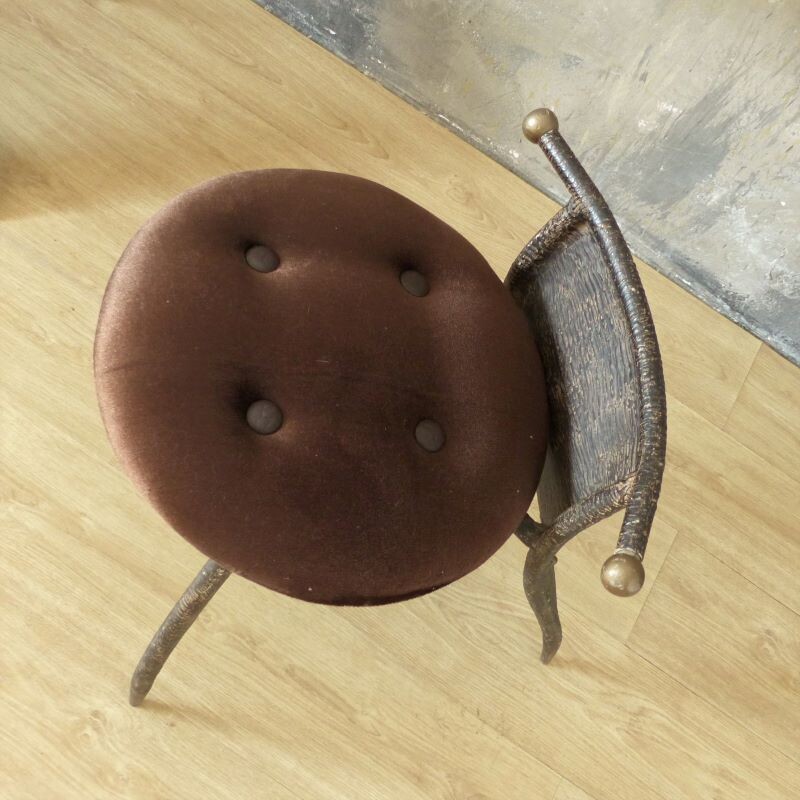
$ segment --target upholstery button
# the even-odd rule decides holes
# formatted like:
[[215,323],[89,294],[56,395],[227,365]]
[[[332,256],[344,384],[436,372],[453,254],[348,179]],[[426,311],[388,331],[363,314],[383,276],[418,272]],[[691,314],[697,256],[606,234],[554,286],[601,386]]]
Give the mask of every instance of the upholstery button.
[[255,432],[263,435],[272,434],[281,427],[283,420],[281,409],[274,403],[268,400],[259,400],[252,403],[247,410],[246,418],[249,425]]
[[413,269],[409,269],[402,272],[400,276],[400,282],[407,292],[417,297],[422,297],[428,294],[429,289],[427,280],[422,274]]
[[277,254],[271,249],[264,245],[256,245],[249,247],[245,254],[245,258],[249,266],[257,271],[266,273],[274,270],[278,267],[280,260]]
[[417,425],[415,431],[415,437],[418,444],[425,450],[429,452],[436,452],[440,450],[445,442],[445,435],[440,425],[432,419],[423,419]]

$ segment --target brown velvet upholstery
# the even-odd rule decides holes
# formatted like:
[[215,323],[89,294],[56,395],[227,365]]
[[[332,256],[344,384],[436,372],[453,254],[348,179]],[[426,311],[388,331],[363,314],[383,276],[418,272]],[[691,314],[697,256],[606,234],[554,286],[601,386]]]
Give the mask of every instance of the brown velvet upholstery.
[[[176,198],[142,228],[121,257],[106,291],[96,338],[95,369],[100,404],[112,443],[133,480],[172,526],[207,555],[236,572],[280,592],[316,602],[365,604],[387,602],[427,592],[461,577],[491,556],[521,522],[535,491],[546,447],[547,417],[540,361],[523,315],[480,254],[462,236],[422,208],[378,184],[341,174],[291,170],[267,170],[231,175],[208,182]],[[273,428],[278,407],[279,429],[264,436],[248,425],[248,408],[262,398]],[[280,259],[276,269],[261,271],[247,264],[245,254],[254,245],[267,245]],[[418,425],[432,419],[444,433],[444,443],[435,453],[420,444]],[[428,293],[417,297],[418,277],[399,279],[408,269],[422,274]],[[254,255],[259,264],[273,267],[263,249]]]

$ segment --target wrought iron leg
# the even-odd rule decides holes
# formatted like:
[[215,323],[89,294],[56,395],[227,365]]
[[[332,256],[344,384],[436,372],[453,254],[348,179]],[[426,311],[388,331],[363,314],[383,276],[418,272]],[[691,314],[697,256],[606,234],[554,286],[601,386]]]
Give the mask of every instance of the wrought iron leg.
[[152,639],[136,668],[131,680],[129,699],[131,705],[138,706],[142,703],[171,652],[211,599],[230,574],[228,570],[211,559],[203,567],[168,615]]
[[624,481],[604,488],[579,503],[568,508],[548,526],[535,521],[527,514],[516,531],[518,538],[529,547],[523,574],[523,583],[526,595],[540,625],[543,637],[541,656],[541,661],[545,664],[549,663],[559,649],[562,639],[562,630],[557,608],[555,570],[556,556],[560,549],[581,531],[608,516],[622,506],[628,483]]
[[[542,632],[541,662],[545,664],[549,663],[559,649],[562,639],[562,630],[557,607],[555,571],[556,558],[546,553],[539,553],[534,546],[527,554],[523,576],[523,583],[527,599],[536,617]],[[541,555],[548,556],[543,561]]]

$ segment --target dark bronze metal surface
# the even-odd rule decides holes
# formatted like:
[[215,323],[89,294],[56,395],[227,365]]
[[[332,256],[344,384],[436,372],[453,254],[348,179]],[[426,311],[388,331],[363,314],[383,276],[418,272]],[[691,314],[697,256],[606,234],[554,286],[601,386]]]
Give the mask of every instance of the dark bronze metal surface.
[[536,263],[542,261],[553,249],[575,226],[579,222],[585,219],[585,210],[580,200],[575,197],[571,197],[566,206],[560,209],[525,246],[513,263],[506,278],[506,284],[514,293],[518,283],[527,282],[528,278],[527,271]]
[[530,548],[524,571],[524,587],[543,632],[542,661],[551,660],[562,638],[557,610],[554,565],[556,552],[578,532],[619,510],[625,511],[616,551],[623,558],[609,560],[603,574],[606,587],[618,594],[633,594],[645,578],[641,564],[658,499],[663,471],[666,435],[666,403],[660,357],[651,316],[634,262],[608,206],[555,126],[534,136],[529,135],[529,119],[550,117],[535,111],[525,119],[524,134],[538,143],[570,191],[571,199],[523,249],[509,271],[505,282],[526,314],[540,350],[547,380],[551,422],[548,456],[538,491],[541,524],[526,518],[516,533]]
[[142,703],[167,659],[180,640],[230,574],[228,570],[210,559],[203,567],[168,615],[152,639],[135,670],[131,681],[129,699],[131,705],[137,706]]

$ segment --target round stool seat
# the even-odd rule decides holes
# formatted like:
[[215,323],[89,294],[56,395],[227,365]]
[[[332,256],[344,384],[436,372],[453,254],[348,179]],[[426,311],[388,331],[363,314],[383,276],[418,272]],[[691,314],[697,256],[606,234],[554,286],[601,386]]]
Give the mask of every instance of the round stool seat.
[[484,259],[460,234],[420,207],[380,184],[341,174],[299,170],[266,170],[229,175],[192,189],[169,203],[135,235],[115,268],[103,302],[95,344],[95,375],[101,409],[110,439],[127,472],[160,513],[185,538],[226,568],[288,595],[331,604],[373,604],[404,599],[439,588],[478,567],[502,545],[524,517],[537,486],[547,443],[547,411],[540,360],[524,316]]

